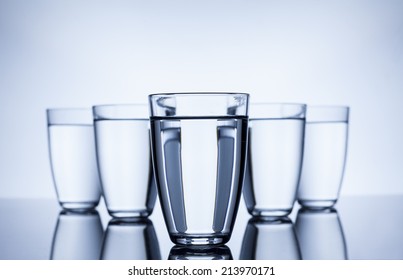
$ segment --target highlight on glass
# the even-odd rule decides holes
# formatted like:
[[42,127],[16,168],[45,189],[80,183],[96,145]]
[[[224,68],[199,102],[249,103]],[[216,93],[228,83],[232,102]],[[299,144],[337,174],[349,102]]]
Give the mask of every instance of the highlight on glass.
[[171,239],[175,244],[192,245],[224,244],[230,239],[238,208],[244,176],[248,126],[248,101],[249,95],[244,93],[173,93],[169,94],[154,94],[149,96],[152,150],[155,175],[161,204],[166,224]]

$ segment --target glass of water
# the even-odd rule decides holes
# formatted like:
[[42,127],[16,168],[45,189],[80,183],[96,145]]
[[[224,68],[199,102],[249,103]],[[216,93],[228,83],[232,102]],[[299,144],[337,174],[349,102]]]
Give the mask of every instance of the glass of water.
[[305,116],[306,105],[302,104],[290,104],[263,103],[259,104],[251,104],[250,113],[249,129],[248,154],[246,173],[243,192],[244,197],[248,211],[252,215],[256,217],[261,217],[274,218],[288,215],[291,211],[295,202],[302,164],[304,138]]
[[97,206],[99,202],[101,193],[99,175],[97,166],[94,133],[91,109],[47,109],[48,132],[49,148],[53,178],[59,203],[65,209],[79,211],[91,209]]
[[222,244],[229,241],[237,212],[244,174],[247,143],[248,111],[248,94],[240,93],[173,93],[149,95],[151,114],[151,129],[153,161],[160,201],[171,240],[176,244],[194,245]]
[[302,171],[298,193],[298,200],[301,205],[308,208],[314,208],[318,209],[332,207],[337,201],[341,187],[346,158],[347,148],[349,107],[337,106],[308,106],[306,120],[304,156]]
[[147,217],[152,213],[155,203],[157,194],[151,161],[148,109],[147,105],[139,104],[131,105],[102,105],[93,107],[93,111],[96,141],[98,163],[101,179],[101,183],[106,206],[110,215],[117,218]]

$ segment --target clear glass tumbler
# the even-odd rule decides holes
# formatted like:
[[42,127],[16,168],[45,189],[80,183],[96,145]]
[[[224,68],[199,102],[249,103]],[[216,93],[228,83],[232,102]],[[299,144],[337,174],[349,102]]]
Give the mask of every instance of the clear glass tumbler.
[[248,153],[247,166],[243,192],[244,197],[248,211],[252,215],[256,217],[270,217],[274,218],[288,215],[291,211],[295,202],[301,169],[303,153],[304,138],[305,116],[306,105],[302,104],[280,104],[262,103],[260,104],[251,104],[250,113],[249,130]]
[[92,114],[90,109],[47,109],[48,132],[49,148],[53,178],[59,203],[65,209],[79,211],[91,209],[97,206],[100,200],[101,192],[99,174],[97,166],[93,123]]
[[303,206],[307,208],[325,208],[332,207],[337,201],[341,187],[344,172],[347,150],[349,108],[341,106],[308,106],[306,120],[305,139],[304,156],[301,176],[298,194],[298,202]]
[[118,218],[147,217],[152,213],[155,204],[157,192],[152,168],[148,111],[147,105],[137,104],[131,105],[108,105],[94,106],[93,111],[96,141],[97,155],[103,193],[107,209],[111,216]]
[[149,96],[151,112],[151,130],[153,161],[159,195],[165,220],[171,240],[177,244],[190,244],[194,245],[221,244],[227,242],[230,238],[237,212],[244,174],[247,143],[248,111],[248,94],[240,93],[179,93],[177,94],[155,94]]

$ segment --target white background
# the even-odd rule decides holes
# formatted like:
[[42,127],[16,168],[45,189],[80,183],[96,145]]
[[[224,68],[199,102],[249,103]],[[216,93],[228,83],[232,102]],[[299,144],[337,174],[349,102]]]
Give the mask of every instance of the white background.
[[249,92],[253,101],[286,102],[305,102],[309,104],[334,104],[351,106],[351,120],[348,159],[342,194],[403,194],[403,119],[402,115],[403,87],[403,1],[381,0],[365,1],[343,0],[334,1],[206,0],[200,1],[182,0],[55,1],[47,0],[0,0],[0,197],[54,197],[48,154],[45,109],[51,107],[90,106],[94,104],[147,102],[147,94],[158,92],[211,91]]

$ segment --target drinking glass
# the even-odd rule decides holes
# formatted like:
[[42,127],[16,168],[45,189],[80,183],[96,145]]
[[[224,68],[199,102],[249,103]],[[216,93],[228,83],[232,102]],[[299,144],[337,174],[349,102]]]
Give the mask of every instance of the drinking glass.
[[106,205],[110,215],[117,218],[146,217],[152,213],[156,198],[157,193],[152,168],[150,147],[149,126],[148,109],[147,105],[137,104],[131,105],[102,105],[93,107],[93,112],[96,140],[96,144],[98,164],[101,178],[101,184]]
[[251,104],[249,126],[248,158],[243,193],[247,208],[249,213],[256,217],[270,217],[274,218],[288,215],[292,210],[295,200],[300,176],[303,153],[305,118],[305,113],[306,105],[302,104],[291,104],[262,103],[258,104]]
[[336,210],[332,208],[317,210],[303,208],[298,211],[295,227],[301,250],[303,260],[343,260],[347,259],[347,247],[340,219]]
[[153,223],[148,218],[138,218],[136,219],[112,219],[109,223],[107,227],[103,243],[101,255],[101,259],[106,260],[160,260],[161,258],[160,250],[157,237],[154,228]]
[[239,93],[173,93],[149,95],[149,100],[151,112],[151,135],[154,170],[161,204],[165,220],[171,240],[178,244],[191,244],[195,245],[220,244],[227,242],[230,238],[237,212],[244,174],[246,150],[247,146],[248,106],[249,94]]
[[309,208],[323,208],[332,207],[337,201],[341,187],[346,158],[347,148],[349,109],[348,107],[327,106],[308,106],[306,120],[305,139],[304,156],[301,176],[298,194],[298,202],[303,206]]
[[240,256],[241,260],[301,260],[301,253],[292,221],[286,217],[281,218],[277,220],[269,220],[262,218],[256,218],[254,217],[249,220],[244,236]]
[[97,166],[93,123],[91,109],[69,109],[47,109],[48,132],[49,148],[53,178],[56,191],[59,203],[64,209],[80,211],[91,209],[97,206],[101,195],[99,174]]

